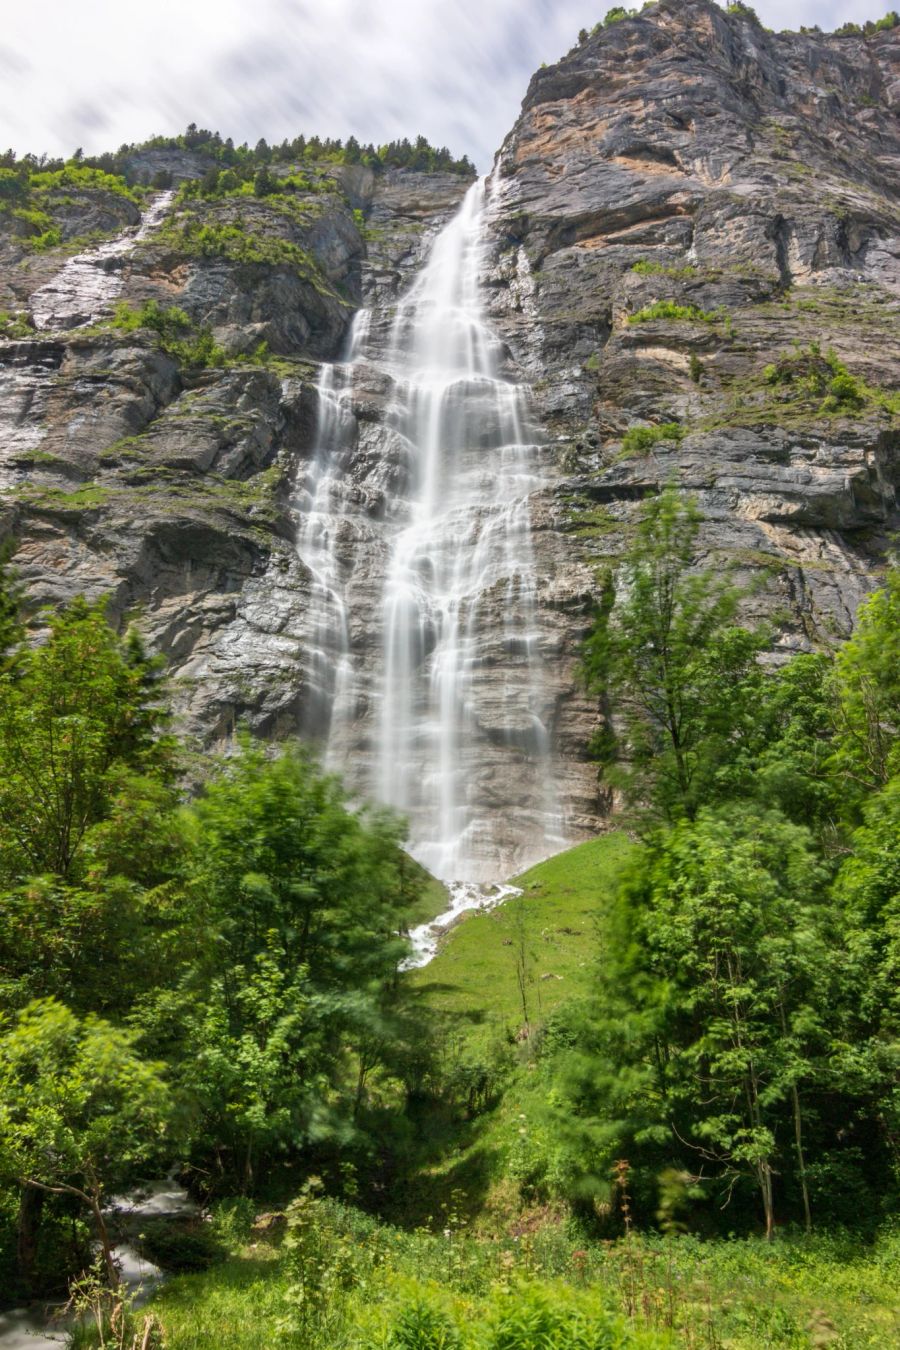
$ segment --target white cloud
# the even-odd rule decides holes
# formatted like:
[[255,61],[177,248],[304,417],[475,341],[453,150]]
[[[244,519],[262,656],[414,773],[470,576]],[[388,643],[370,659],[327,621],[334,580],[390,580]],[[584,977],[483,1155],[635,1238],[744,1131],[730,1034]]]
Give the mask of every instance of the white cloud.
[[[591,27],[610,5],[584,0],[292,0],[155,0],[152,6],[131,6],[119,0],[46,0],[41,6],[17,6],[0,48],[0,140],[18,149],[68,154],[78,145],[92,153],[157,133],[172,134],[192,120],[252,144],[261,136],[275,141],[304,132],[376,141],[420,134],[486,166],[514,119],[531,74],[543,61],[552,62],[572,45],[580,27]],[[876,17],[881,8],[867,0],[759,0],[755,8],[773,28],[817,23],[827,30],[844,21]]]

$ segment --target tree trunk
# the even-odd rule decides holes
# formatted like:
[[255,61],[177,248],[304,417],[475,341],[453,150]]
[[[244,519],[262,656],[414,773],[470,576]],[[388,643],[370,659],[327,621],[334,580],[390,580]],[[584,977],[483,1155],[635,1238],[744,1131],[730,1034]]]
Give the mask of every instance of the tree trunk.
[[774,1233],[773,1175],[771,1166],[767,1160],[761,1160],[757,1165],[757,1172],[764,1211],[766,1231],[766,1240],[771,1241]]
[[[799,1092],[795,1081],[791,1084],[792,1102],[792,1109],[798,1166],[804,1212],[805,1228],[807,1233],[811,1231],[812,1226],[810,1201],[806,1175],[805,1158],[802,1139],[802,1121]],[[780,1017],[783,1036],[787,1039],[787,1022],[783,999],[779,1000]]]
[[99,1195],[95,1193],[90,1196],[90,1206],[100,1244],[110,1289],[116,1290],[120,1283],[119,1270],[116,1264],[107,1228],[100,1204]]
[[25,1295],[30,1297],[35,1290],[35,1272],[37,1256],[37,1243],[41,1217],[44,1205],[44,1192],[25,1182],[20,1193],[17,1226],[17,1267]]
[[811,1230],[812,1225],[811,1216],[811,1209],[806,1175],[805,1160],[802,1141],[802,1124],[798,1088],[793,1083],[792,1090],[794,1125],[799,1174],[804,1211],[805,1229],[808,1234]]

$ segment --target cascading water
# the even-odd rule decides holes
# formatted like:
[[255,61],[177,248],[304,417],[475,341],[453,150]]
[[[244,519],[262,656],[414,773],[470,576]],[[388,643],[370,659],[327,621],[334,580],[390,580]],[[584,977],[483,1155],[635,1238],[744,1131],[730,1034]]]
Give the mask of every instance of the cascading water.
[[[554,784],[541,661],[541,630],[531,532],[531,497],[547,483],[526,387],[505,376],[503,347],[487,325],[480,286],[485,257],[485,185],[471,187],[460,210],[435,239],[428,261],[399,305],[386,343],[374,318],[358,317],[346,361],[322,370],[318,442],[302,495],[299,550],[310,571],[310,728],[326,735],[327,760],[364,794],[400,809],[410,821],[410,852],[444,881],[500,881],[518,866],[564,846]],[[378,613],[360,616],[348,596],[354,573],[352,536],[359,520],[359,470],[350,478],[358,430],[354,395],[360,382],[391,391],[381,417],[394,449],[378,516],[377,575],[364,593]],[[353,619],[375,632],[364,657],[353,662]],[[349,752],[348,723],[365,724],[358,753]]]
[[345,361],[322,365],[317,388],[318,402],[317,442],[307,475],[298,494],[297,506],[301,521],[297,550],[311,573],[308,610],[309,696],[303,722],[306,733],[324,742],[327,768],[344,768],[337,758],[341,741],[339,730],[353,720],[355,679],[350,646],[349,614],[344,594],[341,537],[353,486],[347,469],[355,448],[355,420],[352,407],[354,367],[364,353],[370,318],[368,310],[360,310],[352,323]]
[[30,303],[32,322],[42,337],[51,338],[49,342],[20,341],[11,355],[5,353],[0,372],[0,489],[15,487],[27,473],[16,457],[37,448],[47,433],[43,421],[62,355],[62,348],[52,342],[53,335],[97,321],[119,296],[123,283],[122,265],[139,243],[161,224],[174,198],[174,190],[157,194],[143,215],[139,225],[106,242],[69,258],[51,279],[33,293]]
[[140,242],[153,232],[167,214],[175,195],[174,190],[167,190],[158,194],[143,215],[140,224],[109,241],[71,257],[51,280],[34,292],[31,302],[34,325],[39,330],[72,328],[92,322],[104,312],[118,295],[122,287],[121,264]]

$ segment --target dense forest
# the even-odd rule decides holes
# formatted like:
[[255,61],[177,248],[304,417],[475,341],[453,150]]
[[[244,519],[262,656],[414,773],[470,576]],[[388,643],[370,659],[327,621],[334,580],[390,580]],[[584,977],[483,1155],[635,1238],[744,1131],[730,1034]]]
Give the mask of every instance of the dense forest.
[[[262,166],[317,162],[345,165],[361,164],[378,174],[394,167],[428,172],[443,171],[472,177],[476,171],[467,157],[455,158],[447,147],[434,148],[424,136],[396,140],[377,147],[371,143],[363,145],[352,134],[347,139],[302,135],[271,146],[262,138],[252,147],[245,142],[236,146],[231,138],[192,123],[178,136],[154,136],[143,142],[121,145],[117,151],[90,156],[78,148],[69,160],[30,153],[19,156],[11,147],[0,156],[0,166],[24,178],[34,172],[53,174],[72,166],[135,181],[130,165],[135,156],[150,150],[190,151],[211,161],[213,167],[231,171],[240,178],[251,177]],[[171,176],[163,169],[151,185],[156,188],[171,187]]]
[[[43,633],[36,646],[25,631],[15,576],[5,567],[0,614],[0,867],[0,1265],[3,1288],[20,1297],[57,1293],[80,1272],[80,1306],[118,1310],[119,1344],[201,1345],[204,1318],[232,1323],[248,1292],[237,1275],[257,1210],[276,1207],[281,1245],[252,1242],[256,1331],[222,1330],[218,1345],[257,1346],[263,1322],[291,1345],[504,1346],[665,1345],[676,1328],[689,1344],[719,1344],[716,1314],[691,1291],[743,1242],[745,1276],[765,1247],[823,1279],[840,1243],[882,1254],[897,1200],[898,727],[900,723],[900,572],[891,566],[843,646],[772,663],[769,633],[739,626],[740,589],[695,563],[696,508],[671,488],[646,501],[634,543],[606,587],[584,653],[584,680],[604,703],[607,729],[591,749],[622,794],[628,831],[617,868],[604,871],[599,851],[582,879],[592,917],[579,993],[541,1012],[533,982],[528,895],[509,911],[506,962],[515,967],[518,1006],[506,1021],[448,1017],[432,994],[441,985],[404,971],[405,931],[427,908],[423,872],[404,855],[402,821],[354,805],[300,748],[256,745],[245,737],[211,767],[171,730],[164,673],[132,629],[115,633],[101,605],[77,601],[58,614],[32,617]],[[172,1281],[151,1317],[123,1314],[106,1205],[115,1192],[174,1171],[203,1204],[213,1222],[149,1225],[142,1241],[166,1270],[208,1270]],[[801,1344],[783,1307],[783,1326],[751,1320],[749,1344]],[[500,1121],[502,1147],[483,1147]]]

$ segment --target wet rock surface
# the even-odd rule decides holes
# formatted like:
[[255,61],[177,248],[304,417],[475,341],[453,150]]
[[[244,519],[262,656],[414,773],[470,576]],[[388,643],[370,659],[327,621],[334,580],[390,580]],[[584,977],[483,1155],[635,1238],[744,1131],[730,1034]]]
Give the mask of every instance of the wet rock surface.
[[[774,34],[705,0],[666,0],[614,25],[536,75],[497,164],[489,217],[488,308],[511,378],[532,383],[546,487],[532,501],[547,705],[569,838],[596,829],[610,806],[584,751],[598,712],[577,681],[578,647],[589,621],[599,570],[617,565],[642,499],[672,479],[694,494],[704,515],[701,560],[755,584],[745,615],[772,624],[776,653],[788,654],[847,634],[858,601],[874,583],[897,513],[900,431],[888,397],[897,392],[900,289],[900,30],[859,38]],[[286,735],[316,722],[308,617],[310,576],[297,555],[298,471],[314,450],[319,365],[338,356],[359,306],[373,309],[369,345],[387,347],[395,305],[468,186],[460,176],[346,167],[287,213],[267,197],[184,203],[116,263],[119,298],[179,305],[228,355],[224,367],[196,370],[161,349],[151,334],[52,322],[35,337],[0,341],[0,532],[16,538],[16,563],[34,608],[107,593],[114,618],[138,611],[152,644],[168,656],[182,722],[205,744],[222,743],[241,719],[261,734]],[[336,550],[350,569],[351,644],[361,661],[374,648],[387,502],[404,478],[406,449],[390,423],[391,387],[374,362],[356,375],[344,518]],[[485,646],[486,680],[475,713],[495,751],[483,790],[499,815],[516,812],[517,709],[504,701],[502,596],[497,595],[497,642]],[[0,224],[0,307],[26,312],[70,256],[63,249],[33,256]],[[858,399],[830,406],[827,384],[811,392],[802,374],[773,384],[766,371],[817,344],[821,359],[831,350],[857,383]],[[131,203],[98,192],[73,204],[70,238],[94,228],[133,233],[139,217]],[[639,452],[622,449],[629,428],[678,423],[680,436]],[[203,226],[269,242],[253,254],[198,243]],[[195,176],[203,169],[167,150],[167,160],[138,165],[142,178]],[[367,708],[362,708],[347,753],[365,761]]]

